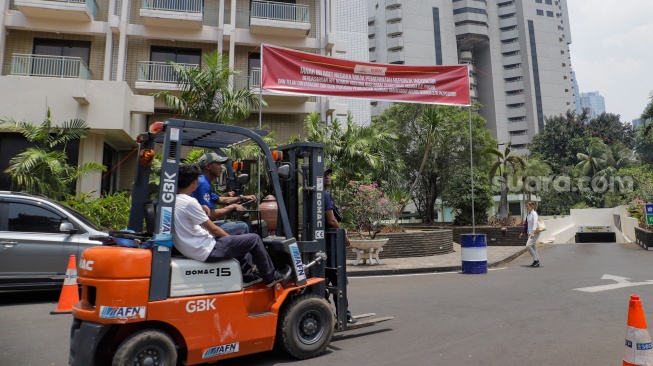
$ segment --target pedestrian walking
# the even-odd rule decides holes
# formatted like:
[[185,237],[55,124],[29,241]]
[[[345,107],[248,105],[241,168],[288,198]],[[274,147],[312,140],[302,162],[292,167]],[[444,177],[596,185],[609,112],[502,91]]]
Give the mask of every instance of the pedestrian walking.
[[534,261],[531,265],[531,267],[540,267],[540,262],[539,257],[536,246],[540,234],[537,230],[537,225],[539,218],[538,214],[535,210],[536,204],[532,201],[528,201],[526,207],[528,212],[526,217],[526,221],[524,225],[524,229],[519,237],[521,238],[524,233],[526,233],[528,238],[526,243],[526,247],[528,250]]

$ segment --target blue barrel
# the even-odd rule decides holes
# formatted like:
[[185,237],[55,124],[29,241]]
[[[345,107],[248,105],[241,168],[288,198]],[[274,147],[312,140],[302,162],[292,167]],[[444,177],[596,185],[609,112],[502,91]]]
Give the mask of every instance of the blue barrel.
[[486,274],[488,269],[487,262],[487,249],[486,234],[461,234],[462,270],[463,274]]

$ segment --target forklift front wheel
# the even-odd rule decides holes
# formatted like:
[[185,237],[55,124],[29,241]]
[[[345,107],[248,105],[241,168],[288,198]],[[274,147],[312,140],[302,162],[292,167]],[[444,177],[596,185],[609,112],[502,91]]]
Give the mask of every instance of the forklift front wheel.
[[113,359],[112,366],[138,365],[175,366],[177,361],[177,354],[174,342],[166,333],[158,330],[149,329],[137,332],[125,339],[120,345]]
[[277,337],[278,344],[285,352],[298,359],[306,359],[318,356],[324,352],[329,344],[334,332],[334,316],[330,306],[324,298],[314,294],[303,294],[292,299],[285,305],[280,315]]

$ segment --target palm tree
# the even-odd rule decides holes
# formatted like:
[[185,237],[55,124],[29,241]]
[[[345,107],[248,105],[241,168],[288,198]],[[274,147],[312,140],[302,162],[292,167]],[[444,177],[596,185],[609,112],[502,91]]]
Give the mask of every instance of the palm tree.
[[[526,196],[528,201],[532,201],[532,193],[536,192],[528,183],[532,177],[542,177],[547,176],[551,174],[551,169],[547,163],[543,160],[533,157],[526,159],[526,166],[521,170],[522,190],[522,207],[524,207],[523,197]],[[523,211],[522,213],[522,221],[523,219]],[[538,187],[536,185],[535,189]]]
[[608,161],[611,155],[610,149],[608,147],[604,142],[597,138],[592,138],[589,143],[587,153],[577,153],[577,158],[581,161],[574,167],[580,170],[585,176],[592,177],[609,166]]
[[251,110],[266,106],[265,102],[260,101],[258,96],[249,89],[233,90],[229,81],[235,72],[228,68],[228,59],[216,51],[203,55],[203,67],[190,68],[170,61],[174,69],[174,73],[182,90],[181,96],[174,95],[167,91],[163,91],[152,94],[155,98],[163,100],[164,104],[183,118],[225,124],[233,124],[248,117]]
[[104,171],[107,169],[103,165],[93,162],[85,163],[78,166],[71,166],[67,164],[66,146],[68,142],[81,139],[87,136],[89,128],[84,120],[76,119],[63,123],[61,127],[53,126],[50,112],[48,108],[45,120],[39,125],[34,125],[24,122],[18,122],[12,119],[0,120],[0,128],[20,133],[29,141],[36,144],[11,158],[9,162],[9,167],[4,171],[11,176],[14,189],[45,195],[58,200],[64,199],[66,195],[72,192],[72,182],[92,172]]
[[344,187],[349,180],[362,180],[373,177],[379,172],[393,168],[393,164],[396,164],[396,160],[382,153],[389,150],[381,147],[391,144],[398,136],[382,126],[372,124],[364,126],[360,126],[354,123],[352,116],[348,115],[346,124],[342,125],[336,118],[331,124],[324,124],[317,113],[312,113],[305,119],[305,128],[308,141],[325,144],[325,157],[327,161],[334,164],[332,168],[335,174],[339,177],[338,181],[334,181],[334,187]]
[[487,148],[483,150],[484,153],[493,155],[497,157],[497,161],[493,163],[488,174],[491,179],[498,174],[500,178],[500,193],[499,210],[498,215],[500,219],[504,219],[508,217],[508,189],[507,185],[508,179],[508,170],[511,169],[516,173],[524,170],[526,163],[525,159],[522,156],[510,155],[512,151],[511,146],[511,142],[507,142],[502,153],[498,148]]
[[[414,181],[411,185],[408,192],[408,197],[412,198],[423,171],[433,147],[442,135],[440,131],[443,121],[443,117],[434,106],[430,106],[425,109],[420,118],[424,128],[423,133],[421,136],[416,137],[417,144],[424,146],[424,154],[419,168]],[[405,200],[398,212],[402,213],[409,200]]]

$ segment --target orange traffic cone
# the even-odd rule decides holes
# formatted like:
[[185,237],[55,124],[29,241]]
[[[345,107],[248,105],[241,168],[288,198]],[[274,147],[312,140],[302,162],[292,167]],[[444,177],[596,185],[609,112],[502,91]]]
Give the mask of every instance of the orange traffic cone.
[[653,350],[650,335],[647,329],[647,325],[643,308],[639,295],[631,295],[629,306],[627,325],[627,330],[625,342],[625,354],[623,360],[623,366],[637,365],[644,366],[653,366]]
[[72,313],[72,308],[75,303],[79,302],[79,292],[76,279],[77,277],[76,262],[75,255],[71,255],[69,259],[66,275],[60,296],[57,309],[49,313],[52,314],[67,314]]

